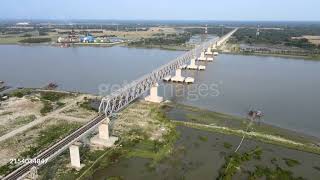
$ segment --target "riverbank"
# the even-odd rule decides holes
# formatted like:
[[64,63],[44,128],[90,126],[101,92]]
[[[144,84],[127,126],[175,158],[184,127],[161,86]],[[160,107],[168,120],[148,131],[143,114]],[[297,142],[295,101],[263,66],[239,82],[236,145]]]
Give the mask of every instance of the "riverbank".
[[225,54],[240,55],[256,56],[273,57],[279,57],[286,58],[297,59],[297,60],[301,59],[305,60],[320,61],[320,55],[318,56],[304,56],[288,55],[275,54],[267,53],[245,53],[235,52],[223,51],[221,52]]
[[153,48],[165,50],[182,51],[188,51],[193,49],[194,47],[195,46],[177,45],[145,45],[141,46],[135,45],[127,45],[123,47],[136,48],[140,48],[153,49]]
[[[242,135],[246,132],[240,131],[250,123],[244,118],[209,111],[189,106],[169,103],[161,105],[139,101],[131,105],[118,115],[111,125],[113,135],[120,137],[120,140],[115,147],[110,149],[96,150],[86,143],[81,150],[82,161],[86,166],[78,172],[68,168],[69,156],[67,152],[39,170],[41,179],[59,179],[63,178],[80,179],[86,179],[90,177],[97,179],[113,178],[118,179],[133,179],[150,178],[159,179],[160,174],[167,178],[188,177],[216,178],[220,177],[219,172],[240,141]],[[297,133],[291,134],[285,130],[267,125],[254,123],[250,129],[248,136],[239,150],[241,154],[259,148],[259,160],[251,162],[249,166],[254,168],[256,163],[269,167],[272,159],[276,159],[283,171],[289,168],[281,163],[287,159],[299,162],[297,175],[309,177],[301,169],[312,166],[308,171],[317,171],[315,167],[320,166],[312,164],[312,160],[319,159],[319,147],[313,146],[317,139],[307,137]],[[242,175],[248,175],[244,171]]]
[[[320,61],[320,54],[315,56],[313,55],[308,55],[300,54],[302,55],[284,54],[280,54],[269,52],[271,53],[263,52],[241,52],[237,49],[239,49],[239,45],[238,44],[228,43],[221,48],[220,49],[221,52],[226,54],[241,55],[261,56],[263,56],[268,57],[266,56],[274,57],[278,57],[296,59],[300,59],[316,61]],[[252,47],[254,47],[253,45]]]

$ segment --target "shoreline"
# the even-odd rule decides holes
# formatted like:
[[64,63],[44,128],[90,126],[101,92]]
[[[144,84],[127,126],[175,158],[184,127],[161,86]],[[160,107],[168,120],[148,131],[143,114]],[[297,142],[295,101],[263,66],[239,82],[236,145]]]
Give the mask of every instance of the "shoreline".
[[[305,133],[296,131],[291,129],[288,129],[269,124],[264,123],[260,123],[254,122],[254,124],[249,132],[245,132],[243,131],[244,127],[240,127],[250,122],[245,118],[219,112],[216,112],[191,106],[180,104],[170,103],[168,105],[167,118],[174,121],[173,122],[177,125],[187,126],[188,127],[208,131],[213,131],[218,133],[235,135],[236,136],[240,136],[246,133],[249,139],[254,139],[266,143],[277,145],[288,148],[311,153],[320,154],[320,137],[313,136]],[[177,110],[186,114],[184,117],[178,115],[175,117],[171,117],[169,113],[173,111],[173,113],[177,113]],[[224,119],[224,122],[220,121],[220,119]]]
[[[84,44],[78,43],[70,44],[70,46],[68,47],[59,47],[63,44],[55,43],[0,43],[0,47],[3,45],[13,45],[30,47],[35,46],[49,46],[61,48],[86,47],[102,47],[107,48],[117,46],[129,48],[150,49],[156,49],[174,51],[188,51],[192,49],[192,47],[177,46],[165,45],[164,46],[160,45],[135,46],[129,45],[125,42],[120,42],[122,43],[112,43],[108,44],[104,43],[82,43]],[[278,54],[260,53],[254,52],[250,53],[234,52],[236,51],[221,50],[220,52],[223,54],[239,55],[248,56],[256,56],[271,57],[275,57],[292,59],[299,60],[316,61],[320,61],[320,55],[316,57],[312,56],[294,55]]]
[[272,54],[264,53],[244,53],[236,52],[222,51],[223,54],[241,55],[248,56],[257,56],[270,57],[274,57],[285,58],[299,60],[318,61],[320,61],[320,57],[305,56],[291,55]]
[[288,58],[300,60],[302,59],[303,60],[316,61],[320,61],[320,54],[319,54],[316,56],[297,55],[283,54],[270,53],[256,52],[241,52],[233,50],[232,51],[232,47],[236,46],[240,46],[237,44],[227,43],[226,45],[222,47],[221,52],[221,53],[228,54],[240,55],[255,56],[275,57]]

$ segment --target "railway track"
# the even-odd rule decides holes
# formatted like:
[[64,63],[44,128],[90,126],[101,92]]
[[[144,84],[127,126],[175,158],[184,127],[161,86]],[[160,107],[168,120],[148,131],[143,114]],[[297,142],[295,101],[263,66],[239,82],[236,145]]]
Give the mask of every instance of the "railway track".
[[[53,158],[69,147],[71,144],[78,140],[89,132],[88,130],[93,129],[102,122],[105,117],[104,115],[100,115],[94,118],[94,119],[75,131],[46,150],[35,157],[34,159],[47,160],[49,160]],[[33,163],[29,163],[21,166],[17,169],[2,179],[5,180],[13,180],[20,179],[25,176],[29,172],[31,168],[35,166],[37,167],[41,166],[41,164]]]

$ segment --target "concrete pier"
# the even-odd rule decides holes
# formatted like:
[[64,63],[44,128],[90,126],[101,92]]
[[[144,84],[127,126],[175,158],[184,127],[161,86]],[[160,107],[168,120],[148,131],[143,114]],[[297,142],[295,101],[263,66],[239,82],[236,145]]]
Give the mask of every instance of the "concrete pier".
[[96,146],[106,147],[110,147],[114,145],[114,144],[118,139],[118,137],[109,136],[109,127],[108,125],[110,121],[109,118],[107,118],[101,123],[98,128],[99,132],[98,134],[91,139],[91,143]]
[[196,60],[202,61],[206,61],[207,59],[205,55],[205,52],[201,52],[201,54],[199,58]]
[[181,69],[177,69],[176,72],[175,76],[171,78],[171,81],[176,82],[184,82],[185,79],[186,78],[181,75]]
[[191,61],[190,65],[187,66],[187,69],[191,69],[195,70],[199,68],[198,67],[195,63],[195,59],[191,59]]
[[206,50],[205,55],[213,55],[213,53],[211,47],[208,47],[207,52]]
[[30,173],[23,179],[26,180],[37,180],[39,176],[38,173],[38,168],[35,166],[34,166],[30,169]]
[[161,103],[163,101],[163,97],[158,96],[158,86],[159,86],[157,82],[155,85],[151,87],[150,91],[150,95],[146,97],[145,98],[146,101],[157,103]]
[[196,70],[205,70],[206,67],[202,65],[196,65],[195,60],[197,59],[191,59],[191,61],[190,65],[187,66],[187,69]]
[[80,170],[84,165],[83,166],[80,162],[80,158],[79,147],[82,145],[79,143],[75,143],[73,144],[69,147],[70,154],[71,166],[71,167],[77,169],[75,170]]
[[177,69],[176,72],[175,76],[171,78],[171,81],[173,82],[177,82],[184,83],[182,82],[188,83],[186,84],[192,83],[194,82],[194,78],[190,77],[186,77],[186,78],[181,75],[181,69]]

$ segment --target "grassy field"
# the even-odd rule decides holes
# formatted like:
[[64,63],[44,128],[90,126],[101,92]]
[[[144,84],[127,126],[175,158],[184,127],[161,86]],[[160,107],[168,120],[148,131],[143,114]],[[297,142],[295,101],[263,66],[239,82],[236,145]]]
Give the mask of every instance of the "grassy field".
[[1,37],[0,35],[0,44],[18,44],[19,42],[20,41],[24,39],[26,38],[20,37],[16,36],[18,37]]
[[[114,125],[113,131],[117,131],[117,133],[121,138],[117,145],[112,148],[100,150],[87,146],[80,148],[82,158],[81,160],[86,166],[79,171],[76,171],[68,167],[69,159],[68,153],[66,153],[56,159],[52,162],[44,166],[40,171],[41,179],[86,179],[91,176],[92,173],[96,171],[107,167],[117,162],[121,159],[126,159],[136,157],[152,159],[152,163],[148,165],[152,168],[159,162],[166,157],[173,151],[173,147],[178,135],[175,130],[175,125],[166,119],[163,111],[161,111],[161,105],[147,103],[145,102],[140,102],[129,106],[118,118],[115,123],[120,125]],[[132,121],[146,121],[147,124],[142,123],[143,128],[137,128],[137,122],[132,123],[126,119],[128,118]],[[161,128],[165,133],[159,136],[157,127]],[[122,121],[125,122],[128,127],[122,127]],[[137,111],[143,107],[145,108],[141,111]]]
[[[320,155],[320,148],[316,146],[317,140],[313,138],[290,131],[273,126],[261,123],[261,124],[256,122],[251,124],[248,132],[244,131],[249,124],[249,120],[245,118],[232,116],[225,114],[201,109],[184,105],[174,104],[167,105],[168,113],[167,113],[170,119],[174,120],[175,124],[203,130],[235,135],[242,137],[245,133],[248,138],[255,139],[264,142],[278,145],[303,151],[315,153]],[[171,110],[176,116],[175,118],[169,115]]]
[[[80,123],[67,123],[62,121],[60,122],[54,123],[50,125],[46,126],[42,124],[35,127],[32,129],[38,129],[37,135],[32,144],[30,144],[26,147],[25,147],[23,152],[21,152],[19,157],[17,157],[21,159],[26,158],[32,158],[35,154],[48,147],[59,140],[60,139],[64,137],[74,130],[80,127]],[[17,168],[17,165],[9,162],[5,165],[0,167],[0,175],[3,175],[8,173],[12,171]],[[4,146],[12,146],[12,144],[17,144],[14,146],[18,146],[19,142],[20,141],[16,142],[15,140],[11,140],[3,143]]]
[[[0,36],[0,44],[23,44],[20,41],[30,38],[30,37],[14,36]],[[50,34],[46,36],[36,36],[31,38],[51,38],[52,42],[56,42],[58,37],[58,36],[54,34]]]

